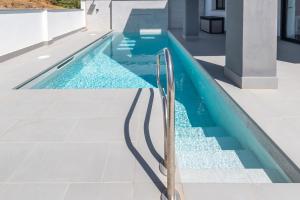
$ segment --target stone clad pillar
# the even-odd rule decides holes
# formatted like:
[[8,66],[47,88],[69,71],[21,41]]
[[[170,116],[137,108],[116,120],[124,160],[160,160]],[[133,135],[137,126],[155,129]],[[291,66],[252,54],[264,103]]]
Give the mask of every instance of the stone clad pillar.
[[278,84],[276,68],[277,48],[277,12],[278,0],[226,0],[226,17],[227,22],[226,43],[226,58],[225,75],[237,84],[240,88],[265,89],[276,89]]
[[199,35],[200,25],[199,4],[199,0],[183,0],[184,2],[184,12],[183,31],[183,37],[187,39],[193,38],[197,38]]

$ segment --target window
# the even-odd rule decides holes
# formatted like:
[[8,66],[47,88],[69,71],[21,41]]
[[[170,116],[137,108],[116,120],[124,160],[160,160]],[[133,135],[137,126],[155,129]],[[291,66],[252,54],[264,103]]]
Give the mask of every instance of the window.
[[283,17],[282,24],[282,35],[283,39],[286,39],[291,41],[300,42],[300,0],[284,0],[282,6],[282,13]]
[[216,0],[216,10],[225,10],[225,0]]

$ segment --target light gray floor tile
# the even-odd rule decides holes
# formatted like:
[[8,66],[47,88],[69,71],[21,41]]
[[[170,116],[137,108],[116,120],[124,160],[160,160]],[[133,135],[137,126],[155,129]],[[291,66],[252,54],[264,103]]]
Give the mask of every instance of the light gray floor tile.
[[46,110],[48,106],[47,104],[31,102],[15,103],[9,102],[5,102],[0,104],[0,110],[1,110],[0,114],[0,118],[13,118],[17,119],[28,118],[34,118],[40,116]]
[[105,116],[108,111],[109,111],[109,107],[107,104],[103,104],[94,102],[85,103],[87,102],[69,102],[65,101],[67,102],[57,102],[52,105],[51,105],[43,112],[42,117],[45,118],[92,118],[101,117]]
[[145,154],[138,149],[138,151],[140,155],[137,159],[135,170],[134,178],[134,182],[164,182],[166,181],[166,177],[164,175],[163,176],[159,170],[159,163],[153,156],[150,152]]
[[82,182],[99,181],[103,170],[108,151],[108,146],[104,143],[89,143],[85,144],[75,143],[46,143],[44,144],[40,144],[22,165],[17,169],[12,178],[11,181],[15,181],[19,182],[26,181],[63,181],[76,182],[80,181]]
[[103,183],[95,184],[97,183],[90,184],[86,184],[82,183],[84,184],[71,184],[66,194],[65,199],[66,200],[121,200],[119,199],[126,200],[132,200],[133,188],[132,184],[128,183]]
[[73,128],[77,120],[61,119],[28,119],[26,120],[22,120],[17,123],[12,127],[5,132],[0,139],[0,140],[5,141],[63,141],[67,135]]
[[134,177],[135,162],[136,164],[135,158],[130,151],[124,141],[121,143],[113,143],[109,145],[110,150],[109,154],[104,171],[102,179],[103,182],[124,182],[122,181],[132,182]]
[[160,199],[161,193],[159,188],[153,183],[135,183],[134,186],[134,191],[133,200],[156,200]]
[[0,120],[0,136],[6,131],[14,125],[15,125],[18,120],[4,117],[1,117]]
[[0,186],[0,199],[3,200],[63,200],[64,198],[65,191],[67,186],[66,184],[3,184],[1,185]]
[[[69,141],[121,141],[125,142],[124,133],[124,129],[125,117],[121,116],[120,117],[100,118],[79,119],[78,123],[71,133],[67,139]],[[141,126],[139,118],[134,118],[136,119],[131,120],[130,127],[131,138],[136,141],[136,135],[141,134]]]
[[15,169],[21,165],[23,161],[30,152],[34,146],[33,144],[25,144],[19,143],[21,144],[15,143],[0,143],[0,181],[4,181],[6,180],[11,176]]

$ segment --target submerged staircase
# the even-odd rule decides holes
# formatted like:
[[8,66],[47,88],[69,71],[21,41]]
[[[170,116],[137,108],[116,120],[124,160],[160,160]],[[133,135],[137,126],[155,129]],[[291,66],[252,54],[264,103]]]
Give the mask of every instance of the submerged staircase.
[[234,137],[230,136],[220,127],[198,128],[188,128],[176,127],[176,144],[177,168],[179,171],[181,182],[214,183],[263,183],[280,182],[280,175],[276,171],[268,169],[264,169],[260,162],[253,153],[249,150],[244,149],[238,141]]

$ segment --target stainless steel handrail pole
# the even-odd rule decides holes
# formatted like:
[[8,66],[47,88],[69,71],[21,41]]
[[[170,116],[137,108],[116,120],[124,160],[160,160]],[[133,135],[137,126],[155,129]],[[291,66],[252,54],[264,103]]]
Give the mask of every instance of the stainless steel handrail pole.
[[160,62],[162,53],[157,56],[157,67],[156,72],[157,80],[157,84],[160,94],[162,102],[163,115],[164,127],[164,158],[163,162],[159,164],[159,168],[161,173],[166,176],[167,176],[167,138],[167,117],[168,119],[167,112],[167,100],[165,92],[161,84],[160,79],[160,75],[161,67]]
[[174,68],[170,52],[167,48],[163,49],[163,53],[165,57],[166,68],[167,86],[167,93],[166,95],[160,83],[160,55],[158,56],[157,63],[157,83],[159,88],[163,103],[164,114],[165,134],[165,158],[164,163],[167,170],[167,197],[162,193],[162,199],[175,200],[179,200],[180,197],[175,187],[175,176],[176,178],[175,171],[175,89],[174,72]]

